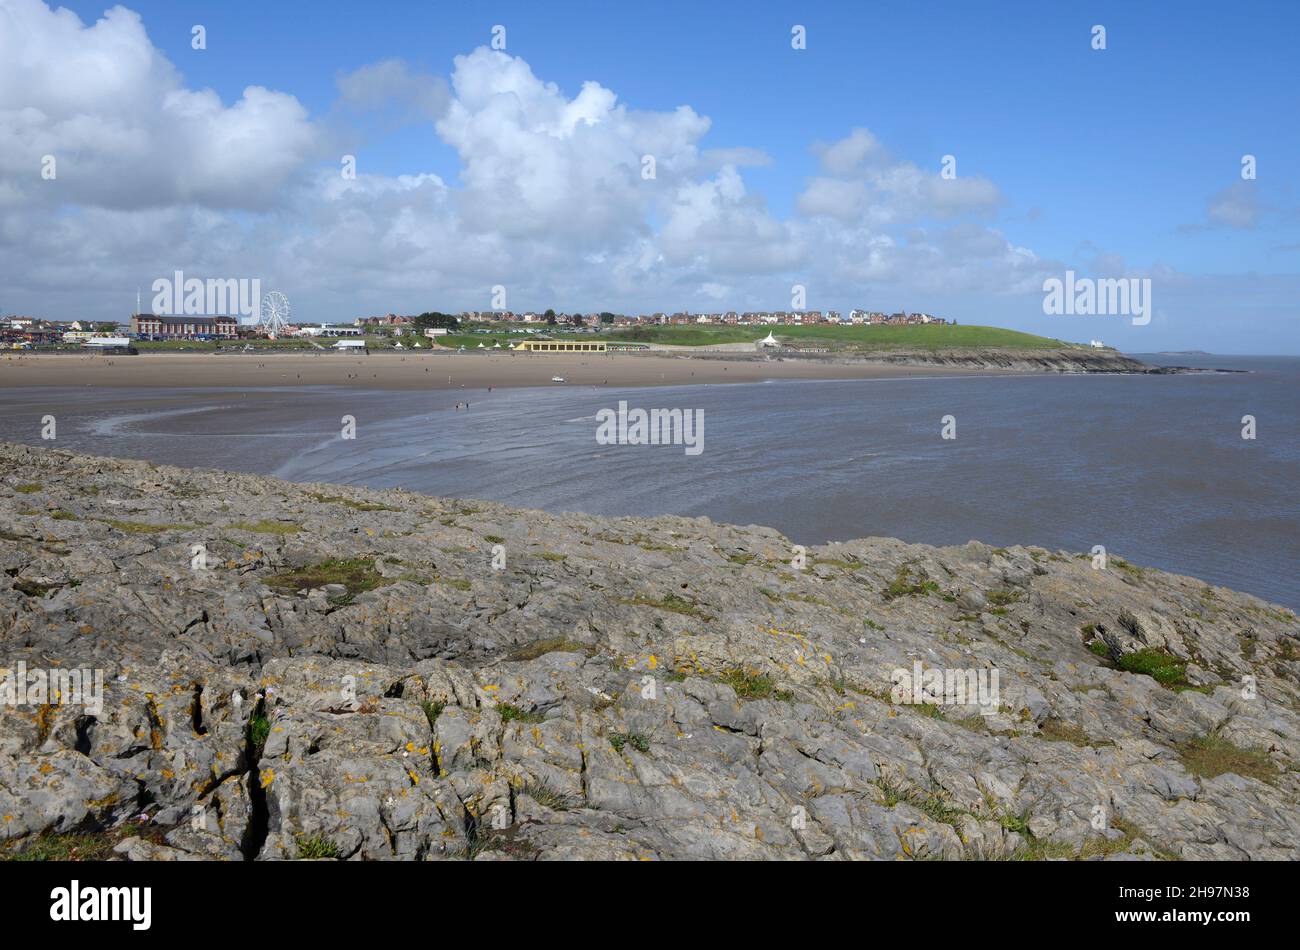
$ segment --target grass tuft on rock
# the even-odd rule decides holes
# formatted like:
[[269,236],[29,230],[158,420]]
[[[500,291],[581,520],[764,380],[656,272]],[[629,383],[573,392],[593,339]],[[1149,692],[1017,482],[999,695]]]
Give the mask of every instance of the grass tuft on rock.
[[1272,784],[1277,781],[1280,770],[1264,750],[1243,748],[1215,734],[1188,741],[1179,747],[1180,760],[1190,773],[1206,780],[1228,772]]
[[1150,648],[1122,655],[1117,662],[1119,669],[1132,673],[1149,676],[1168,689],[1190,685],[1185,676],[1186,664],[1173,655],[1159,649]]
[[693,602],[674,593],[670,592],[660,599],[655,599],[643,596],[621,599],[621,603],[634,606],[647,606],[664,611],[672,612],[705,620],[713,619],[698,608]]
[[330,559],[311,566],[295,569],[270,576],[264,580],[267,586],[282,593],[293,594],[300,590],[319,588],[329,584],[339,584],[345,586],[349,597],[391,583],[374,569],[374,558],[352,558],[348,559]]
[[498,703],[496,708],[503,722],[519,721],[529,723],[540,723],[545,721],[545,716],[541,713],[525,710],[520,707],[507,703]]
[[905,564],[898,567],[894,580],[884,589],[883,596],[886,601],[897,599],[904,596],[921,596],[939,592],[939,585],[931,580],[914,580],[909,566]]
[[716,678],[722,683],[731,687],[740,700],[774,699],[780,701],[789,701],[793,695],[790,691],[778,689],[769,675],[737,668],[722,673]]
[[577,806],[578,802],[574,796],[556,791],[545,782],[537,779],[531,779],[520,788],[519,793],[532,799],[544,807],[557,811],[567,811]]
[[435,728],[436,721],[441,714],[445,707],[445,703],[437,703],[426,700],[421,702],[421,707],[425,715],[431,730]]
[[591,645],[572,640],[565,637],[554,637],[533,642],[520,647],[511,652],[506,658],[511,661],[526,661],[535,659],[550,653],[559,652],[579,653],[589,657],[593,655],[595,651]]
[[302,860],[325,859],[337,859],[341,857],[341,850],[333,841],[321,835],[315,835],[309,836],[300,834],[294,839],[297,846],[297,859]]
[[256,522],[241,522],[232,524],[228,527],[246,532],[270,534],[282,536],[302,531],[301,525],[291,522],[264,519]]
[[120,840],[119,836],[101,832],[88,833],[42,834],[24,846],[0,849],[0,861],[29,862],[105,861],[113,857],[113,848]]
[[247,728],[247,737],[250,744],[259,755],[264,746],[266,741],[269,736],[271,727],[269,719],[265,716],[260,714],[255,714],[250,718]]

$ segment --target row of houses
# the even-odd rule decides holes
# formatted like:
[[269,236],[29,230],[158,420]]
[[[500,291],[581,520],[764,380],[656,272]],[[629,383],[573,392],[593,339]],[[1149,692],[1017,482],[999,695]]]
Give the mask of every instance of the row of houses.
[[[944,324],[947,320],[930,314],[901,312],[892,314],[854,309],[846,316],[835,310],[776,311],[697,313],[686,312],[631,315],[602,313],[576,314],[499,311],[467,311],[458,315],[463,322],[523,323],[528,324],[553,322],[558,325],[572,325],[625,327],[643,325],[751,325],[756,326],[779,325],[853,324],[888,325]],[[363,318],[367,320],[377,320],[389,318]]]
[[79,344],[113,335],[117,332],[117,324],[81,320],[71,321],[53,321],[27,316],[11,316],[0,319],[0,349],[24,349],[36,346],[60,344]]

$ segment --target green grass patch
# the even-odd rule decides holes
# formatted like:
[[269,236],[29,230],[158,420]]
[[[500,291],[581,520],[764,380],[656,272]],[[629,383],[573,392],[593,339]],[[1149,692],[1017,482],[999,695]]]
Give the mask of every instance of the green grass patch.
[[920,581],[913,578],[911,568],[907,565],[900,565],[896,572],[895,577],[882,593],[886,602],[906,596],[922,596],[938,592],[940,588],[936,582],[929,580]]
[[255,522],[242,522],[231,524],[230,528],[248,532],[270,534],[281,536],[296,533],[302,530],[301,526],[296,523],[265,519]]
[[891,808],[899,804],[907,804],[919,810],[934,821],[955,826],[961,817],[971,813],[968,810],[952,805],[946,793],[941,791],[929,792],[905,785],[886,773],[881,775],[875,783],[880,793],[881,803],[886,807]]
[[423,700],[420,705],[426,717],[430,730],[434,729],[437,720],[445,708],[445,703]]
[[693,602],[670,591],[663,598],[657,599],[641,596],[630,598],[621,599],[620,603],[635,606],[647,606],[664,611],[671,612],[706,620],[713,619],[699,609]]
[[731,687],[739,699],[746,700],[771,699],[781,701],[789,701],[793,695],[790,691],[779,689],[769,675],[738,668],[726,671],[716,677],[718,681]]
[[1231,773],[1273,784],[1280,774],[1277,766],[1264,750],[1241,748],[1216,734],[1188,741],[1179,747],[1180,759],[1189,773],[1207,779],[1226,773]]
[[1094,741],[1078,724],[1055,718],[1048,718],[1039,726],[1039,737],[1049,741],[1064,741],[1079,747],[1096,747],[1112,745],[1110,740]]
[[536,779],[531,779],[520,788],[519,793],[528,797],[547,808],[557,811],[567,811],[576,806],[578,801],[574,796],[556,791],[543,781]]
[[1119,668],[1127,672],[1149,676],[1165,687],[1171,689],[1177,687],[1190,685],[1185,678],[1186,663],[1162,650],[1150,648],[1121,656],[1117,662]]
[[300,590],[319,588],[329,584],[339,584],[346,587],[348,597],[392,583],[374,569],[374,558],[353,558],[349,559],[330,559],[317,564],[272,575],[264,580],[267,586],[282,593],[293,594]]
[[376,503],[362,502],[340,496],[325,495],[316,493],[308,492],[308,496],[323,503],[341,504],[354,510],[366,512],[381,511],[400,511],[401,509],[391,506]]
[[[1081,345],[1006,329],[974,325],[923,325],[901,326],[828,324],[766,326],[710,325],[646,326],[604,331],[599,336],[581,335],[556,327],[550,338],[640,342],[693,346],[757,341],[770,331],[785,344],[827,346],[834,350],[871,353],[898,350],[937,350],[994,348],[1024,350],[1073,348],[1084,349]],[[473,336],[473,344],[490,338]]]
[[1021,592],[999,589],[991,590],[986,594],[986,601],[996,607],[1005,607],[1020,601],[1022,596]]
[[322,859],[337,859],[342,856],[339,847],[332,840],[320,835],[298,835],[295,839],[297,847],[297,859],[301,860]]
[[43,834],[26,844],[0,849],[0,861],[27,862],[71,862],[110,861],[114,857],[113,848],[125,836],[104,832],[51,834]]
[[498,703],[496,709],[504,722],[516,721],[530,723],[540,723],[545,721],[545,716],[536,712],[528,711],[509,703]]
[[265,716],[260,714],[256,714],[250,717],[246,732],[248,741],[259,754],[269,736],[271,727],[269,719]]
[[43,486],[39,483],[25,483],[14,486],[14,491],[23,494],[29,494],[41,491]]
[[1118,557],[1113,556],[1109,559],[1113,563],[1122,571],[1131,577],[1139,579],[1146,573],[1147,568],[1140,567]]
[[580,653],[588,657],[592,656],[596,650],[591,645],[586,644],[563,637],[556,637],[537,641],[520,647],[508,654],[507,659],[513,661],[526,661],[538,658],[549,653],[560,652]]
[[814,558],[812,561],[812,566],[826,566],[848,571],[856,571],[866,566],[861,562],[830,558]]

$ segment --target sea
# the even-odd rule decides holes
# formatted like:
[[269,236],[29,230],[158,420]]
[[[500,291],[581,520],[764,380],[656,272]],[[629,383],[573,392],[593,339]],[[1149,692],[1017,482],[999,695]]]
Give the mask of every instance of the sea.
[[[1102,544],[1111,555],[1244,591],[1295,609],[1300,598],[1300,357],[1147,355],[1148,363],[1246,372],[1151,375],[1052,375],[799,381],[622,389],[603,386],[479,390],[381,391],[326,387],[182,390],[57,388],[0,389],[0,438],[91,453],[268,475],[291,480],[403,488],[437,495],[489,499],[527,508],[600,514],[707,516],[717,522],[770,525],[805,545],[879,535],[932,544],[1028,544],[1080,553]],[[596,437],[602,420],[622,402],[627,410],[680,409],[703,421],[701,451],[689,454],[681,444],[602,444]],[[57,439],[41,442],[44,415],[55,415]]]

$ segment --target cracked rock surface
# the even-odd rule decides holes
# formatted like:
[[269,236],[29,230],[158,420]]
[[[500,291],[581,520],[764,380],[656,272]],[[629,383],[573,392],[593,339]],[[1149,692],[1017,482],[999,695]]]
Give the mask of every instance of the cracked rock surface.
[[[0,850],[11,854],[53,834],[111,834],[122,859],[871,859],[925,858],[1290,859],[1300,858],[1300,625],[1292,612],[1244,594],[1124,562],[1032,548],[930,547],[876,537],[808,549],[802,564],[791,542],[772,529],[673,517],[616,519],[518,510],[499,505],[173,468],[0,443],[0,664],[13,687],[15,670],[102,670],[102,706],[53,695],[0,703]],[[997,673],[997,703],[907,702],[894,673],[917,666],[973,678]]]

